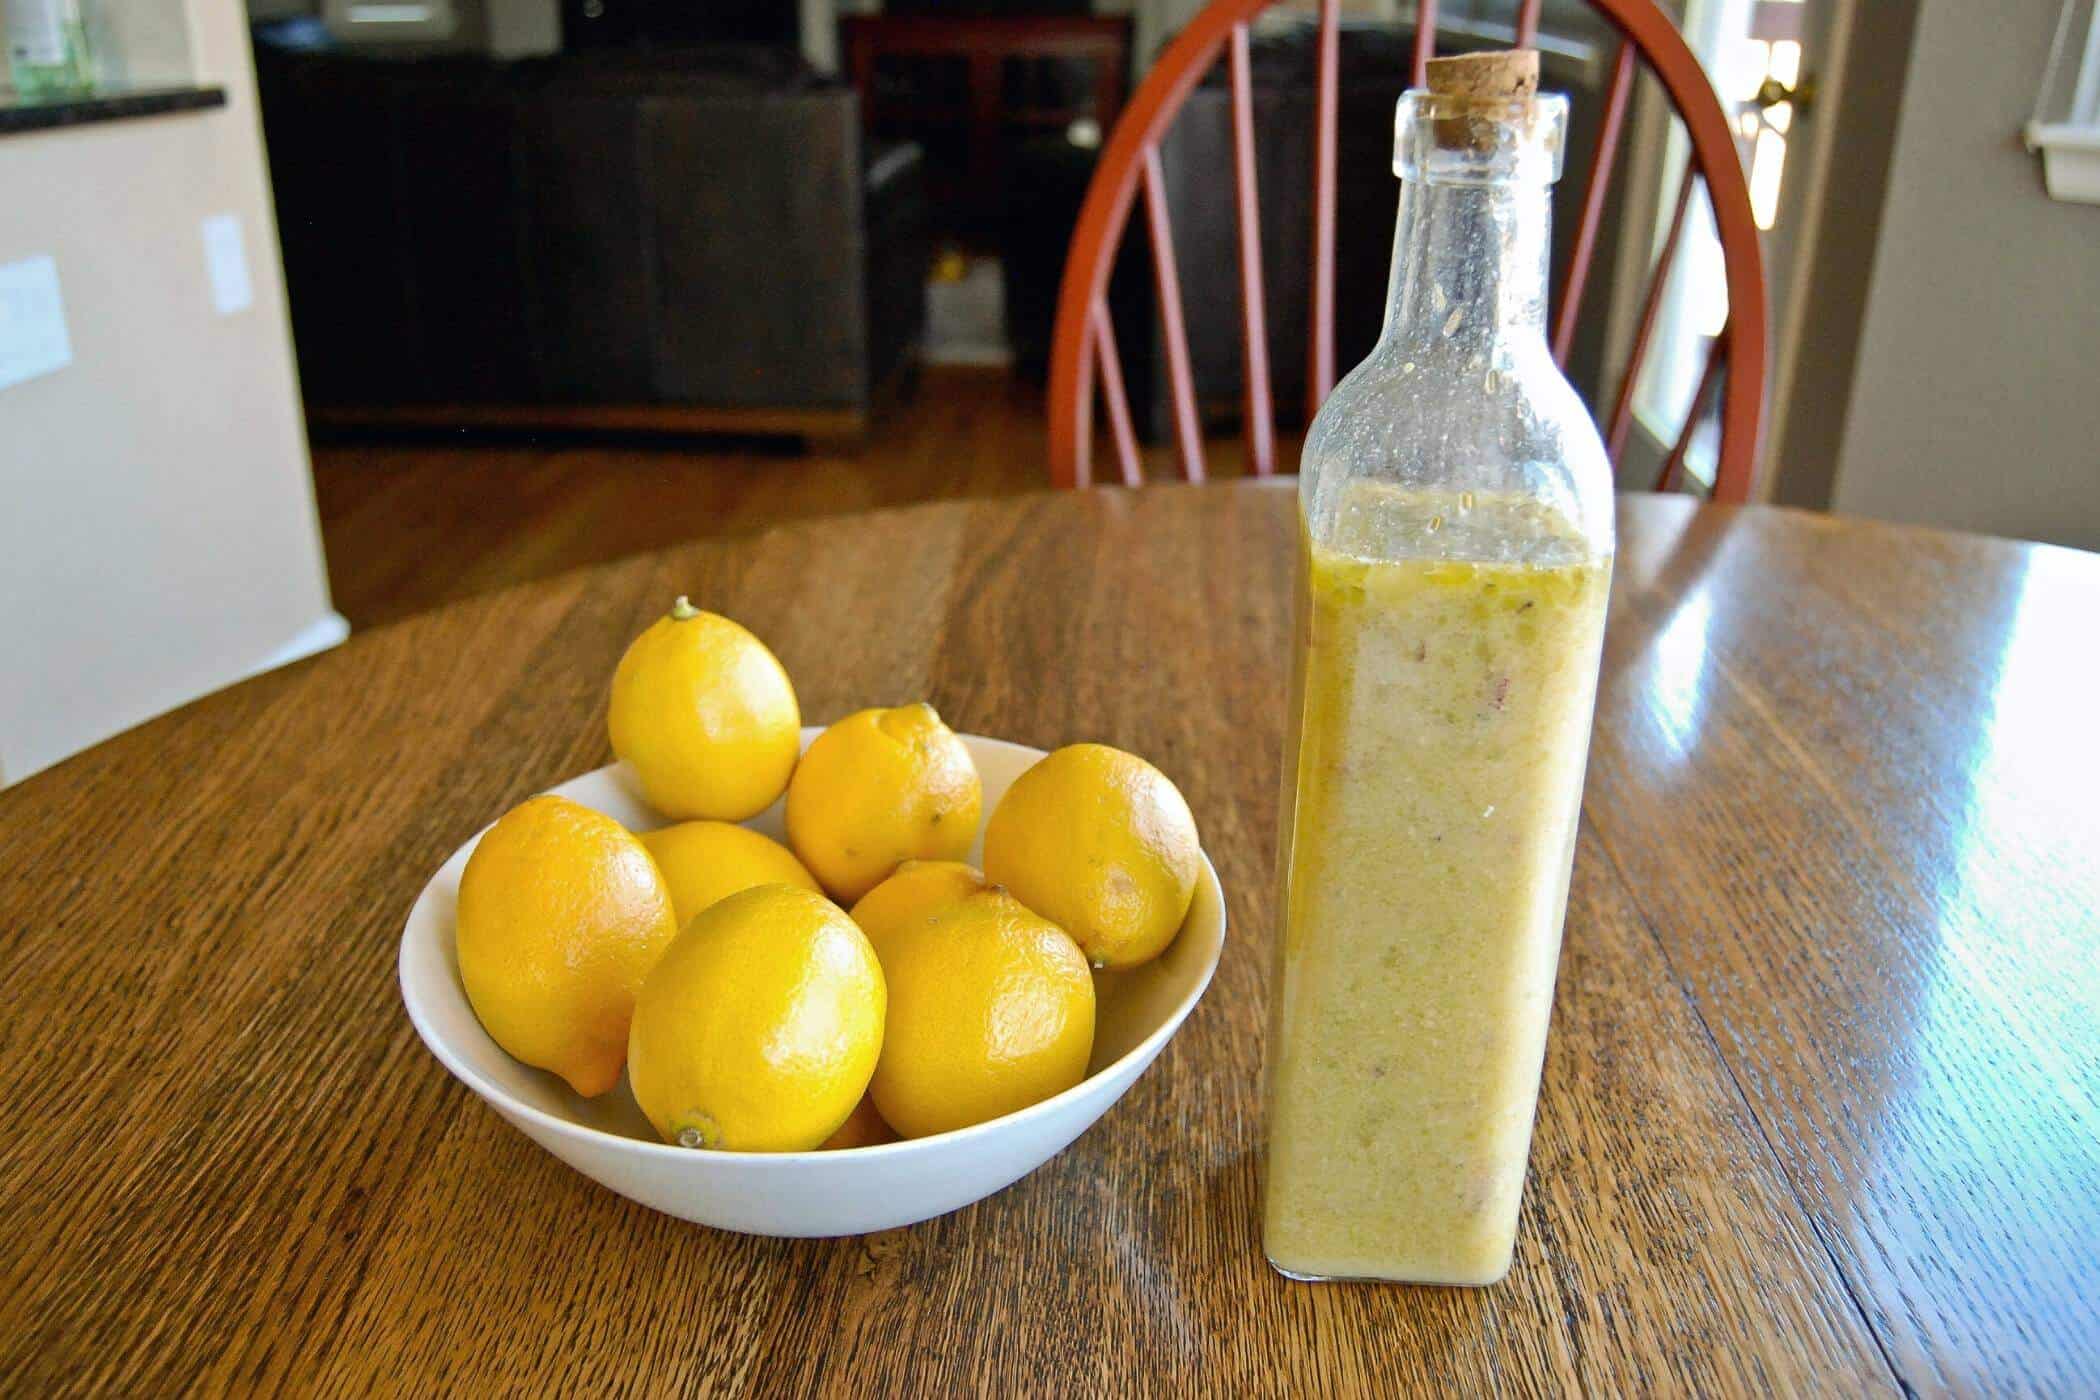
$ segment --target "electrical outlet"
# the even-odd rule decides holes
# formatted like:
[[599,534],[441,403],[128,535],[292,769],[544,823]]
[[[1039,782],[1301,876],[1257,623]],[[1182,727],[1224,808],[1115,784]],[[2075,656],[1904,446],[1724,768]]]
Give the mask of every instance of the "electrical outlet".
[[239,220],[234,214],[224,213],[206,217],[201,223],[201,232],[214,309],[223,316],[244,311],[253,305],[253,293]]
[[64,368],[73,361],[56,263],[51,255],[41,255],[0,265],[0,389]]

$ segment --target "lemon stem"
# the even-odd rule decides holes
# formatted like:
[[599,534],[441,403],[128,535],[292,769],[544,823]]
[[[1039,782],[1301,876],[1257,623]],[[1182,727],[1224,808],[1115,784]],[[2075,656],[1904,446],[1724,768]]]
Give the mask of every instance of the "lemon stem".
[[671,619],[677,621],[691,620],[699,615],[700,610],[693,606],[686,595],[679,595],[674,601],[669,614]]

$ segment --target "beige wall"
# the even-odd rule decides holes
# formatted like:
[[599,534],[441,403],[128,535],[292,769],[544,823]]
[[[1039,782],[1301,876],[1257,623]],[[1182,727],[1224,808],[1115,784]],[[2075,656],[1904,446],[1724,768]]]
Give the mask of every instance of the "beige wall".
[[2061,0],[1922,0],[1917,18],[1831,504],[1845,512],[2100,548],[2100,208],[2055,202],[2045,196],[2038,160],[2021,149],[2017,136],[2037,93]]
[[[15,780],[87,744],[243,675],[340,628],[327,597],[243,18],[238,0],[190,0],[191,47],[200,79],[229,89],[228,108],[0,138],[0,264],[50,253],[59,270],[74,360],[68,368],[0,390],[0,771]],[[199,221],[231,212],[242,228],[255,300],[249,309],[221,317],[211,304]]]

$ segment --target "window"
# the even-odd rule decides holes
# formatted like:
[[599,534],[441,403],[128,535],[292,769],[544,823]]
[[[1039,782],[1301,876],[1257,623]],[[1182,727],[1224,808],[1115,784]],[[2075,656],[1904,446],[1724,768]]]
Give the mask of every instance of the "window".
[[2035,112],[2023,132],[2029,149],[2042,153],[2046,186],[2053,199],[2100,204],[2100,18],[2093,0],[2066,0],[2052,46]]

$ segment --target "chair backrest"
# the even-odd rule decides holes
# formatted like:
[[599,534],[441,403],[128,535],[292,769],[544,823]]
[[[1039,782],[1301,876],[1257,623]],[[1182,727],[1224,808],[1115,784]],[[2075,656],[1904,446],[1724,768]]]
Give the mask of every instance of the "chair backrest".
[[[1048,403],[1051,475],[1061,488],[1090,485],[1096,377],[1122,479],[1140,485],[1142,472],[1107,296],[1111,271],[1139,190],[1143,192],[1178,457],[1187,480],[1205,478],[1204,453],[1160,155],[1161,143],[1191,93],[1224,51],[1229,65],[1244,381],[1243,431],[1249,470],[1264,476],[1275,470],[1273,407],[1268,367],[1248,24],[1275,0],[1212,0],[1167,48],[1128,104],[1107,143],[1084,200],[1061,287],[1051,354]],[[1629,431],[1634,386],[1651,338],[1696,182],[1707,189],[1723,252],[1729,316],[1709,350],[1688,416],[1658,475],[1657,490],[1679,477],[1692,435],[1717,380],[1723,381],[1715,499],[1737,503],[1750,497],[1759,449],[1768,352],[1765,292],[1756,225],[1731,123],[1696,57],[1654,0],[1587,0],[1620,34],[1569,259],[1561,270],[1550,331],[1555,358],[1564,362],[1571,343],[1625,126],[1637,63],[1655,73],[1689,136],[1690,154],[1604,434],[1616,464]],[[1317,29],[1307,400],[1308,421],[1335,382],[1334,294],[1339,0],[1321,0]],[[1422,87],[1435,35],[1435,0],[1419,0],[1413,51],[1413,82]],[[1541,0],[1522,0],[1515,43],[1528,47],[1535,37]]]

